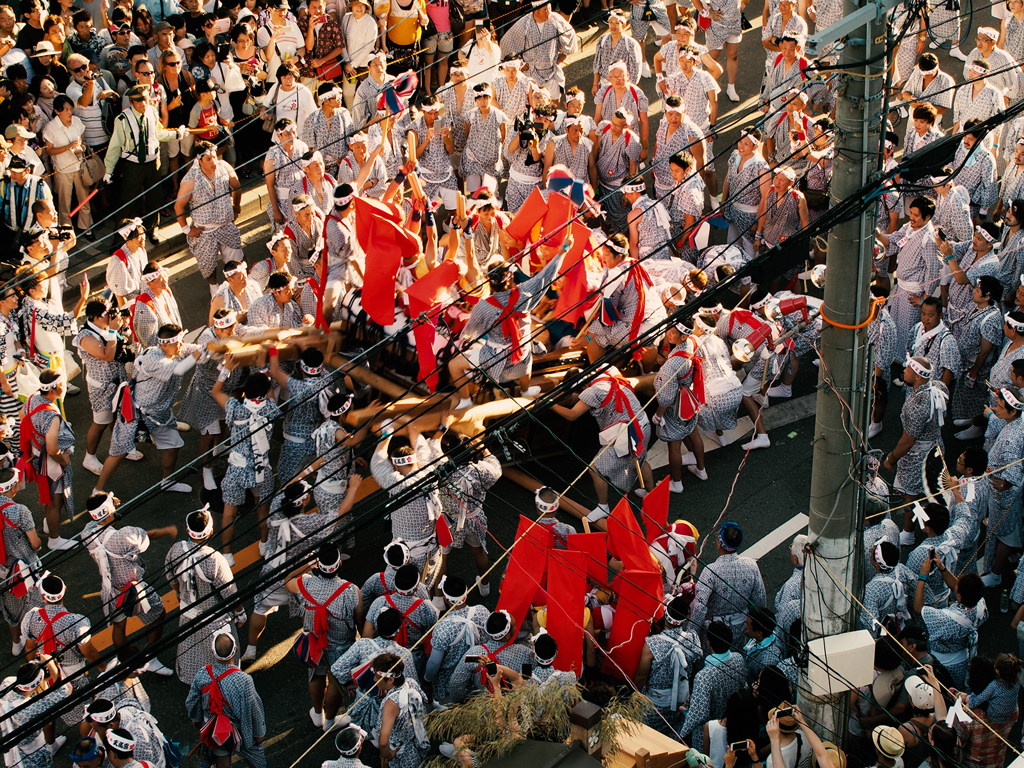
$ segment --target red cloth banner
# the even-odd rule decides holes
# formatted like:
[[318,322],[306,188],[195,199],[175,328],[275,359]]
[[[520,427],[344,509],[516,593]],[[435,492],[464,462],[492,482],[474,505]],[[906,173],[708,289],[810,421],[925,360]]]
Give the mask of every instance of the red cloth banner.
[[521,626],[526,617],[534,596],[537,592],[547,569],[549,552],[552,548],[553,536],[548,529],[521,515],[513,549],[500,591],[497,610],[507,610],[513,617],[516,627]]
[[608,584],[607,549],[607,534],[603,532],[572,534],[567,537],[567,543],[569,550],[582,552],[586,557],[587,578],[594,584],[606,588]]
[[603,667],[604,672],[621,679],[625,676],[630,679],[634,676],[645,642],[650,630],[650,623],[657,614],[664,599],[661,571],[627,570],[619,574],[611,585],[618,597],[614,622],[609,634],[608,645],[610,660],[606,658]]
[[548,205],[540,191],[539,187],[535,187],[506,228],[506,232],[516,240],[522,242],[527,241],[534,226],[544,218],[548,210]]
[[650,544],[658,537],[664,533],[667,526],[667,519],[669,500],[669,487],[670,477],[666,476],[642,501],[643,521],[646,532],[646,541]]
[[587,555],[583,552],[552,549],[549,554],[548,580],[547,631],[558,644],[558,654],[554,663],[555,669],[575,672],[578,676],[582,671],[584,601],[587,588]]
[[402,228],[400,216],[396,219],[394,209],[384,204],[356,197],[353,202],[355,206],[356,228],[359,244],[368,255],[362,295],[362,306],[372,320],[383,327],[395,323],[396,280],[397,272],[404,258],[416,256],[420,251],[420,243],[416,236]]
[[562,270],[562,284],[555,310],[555,317],[574,324],[587,313],[587,306],[591,305],[597,296],[587,297],[591,292],[588,282],[587,264],[589,255],[594,249],[589,228],[579,221],[573,221],[570,230],[573,237],[573,245],[563,261]]
[[[443,340],[438,339],[436,332],[437,313],[440,309],[441,299],[448,287],[454,285],[461,275],[459,266],[454,260],[448,260],[431,270],[423,277],[413,283],[406,292],[409,302],[410,319],[415,322],[414,331],[417,355],[420,364],[419,379],[427,383],[430,392],[435,392],[438,383],[437,362],[437,353],[443,346]],[[425,322],[416,322],[422,313],[429,315]]]
[[608,533],[608,550],[613,556],[622,561],[626,569],[649,571],[661,571],[649,549],[647,541],[625,496],[620,501],[607,521]]

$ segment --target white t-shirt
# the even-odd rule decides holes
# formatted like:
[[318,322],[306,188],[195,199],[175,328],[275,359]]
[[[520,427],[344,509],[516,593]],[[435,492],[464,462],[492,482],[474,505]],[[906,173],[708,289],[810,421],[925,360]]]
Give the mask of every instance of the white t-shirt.
[[[55,118],[47,124],[42,133],[43,139],[55,147],[65,146],[76,140],[82,140],[85,132],[84,125],[81,120],[73,115],[70,126],[65,127],[59,118]],[[61,173],[77,172],[80,168],[81,162],[75,152],[70,150],[50,156],[56,172]]]
[[294,121],[301,136],[306,118],[317,109],[312,94],[306,86],[297,83],[291,92],[283,91],[276,85],[272,86],[264,98],[264,106],[268,108],[276,104],[276,119],[288,118]]
[[708,723],[709,739],[709,744],[705,745],[708,756],[711,760],[715,768],[723,768],[724,764],[724,756],[727,750],[727,731],[725,726],[721,725],[719,720],[713,719]]
[[[785,766],[775,766],[774,768],[808,768],[811,751],[809,746],[803,738],[802,734],[798,732],[793,740],[788,744],[781,748],[781,755]],[[765,768],[773,768],[773,762],[770,754],[765,764]],[[797,755],[799,750],[799,763]]]
[[[281,64],[296,56],[298,50],[304,47],[305,41],[300,30],[294,22],[286,20],[277,37],[272,56],[269,60],[267,67],[268,76],[267,83],[276,83],[277,79],[276,74],[277,70]],[[256,45],[263,50],[269,43],[271,35],[271,25],[265,25],[257,31]]]
[[461,48],[461,53],[467,57],[469,76],[466,80],[469,89],[478,84],[491,84],[493,80],[501,75],[497,69],[497,65],[501,58],[501,50],[499,44],[492,42],[490,54],[473,40]]
[[73,114],[80,119],[84,126],[86,142],[91,146],[106,144],[109,138],[105,131],[103,124],[101,102],[98,95],[104,90],[109,90],[109,87],[101,77],[94,80],[93,97],[90,105],[85,107],[78,105],[83,93],[83,86],[76,81],[72,81],[65,92],[74,102]]

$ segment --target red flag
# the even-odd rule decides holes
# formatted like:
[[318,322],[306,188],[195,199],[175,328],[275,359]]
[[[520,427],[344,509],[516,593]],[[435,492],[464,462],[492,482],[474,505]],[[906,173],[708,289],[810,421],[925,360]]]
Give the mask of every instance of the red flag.
[[357,237],[361,247],[368,255],[362,295],[362,306],[372,320],[383,327],[395,323],[396,276],[403,259],[418,255],[421,244],[416,236],[402,228],[399,216],[397,222],[394,209],[381,203],[357,197],[354,199]]
[[447,520],[442,513],[435,522],[435,527],[438,544],[442,549],[449,547],[453,542],[453,538]]
[[518,241],[525,241],[529,238],[532,228],[545,217],[548,207],[538,187],[535,187],[507,227],[506,232]]
[[549,552],[552,548],[553,535],[550,530],[521,515],[514,545],[501,589],[497,610],[507,610],[513,617],[515,626],[519,627],[525,619],[533,598],[537,592],[547,568]]
[[608,550],[613,556],[622,561],[626,569],[660,572],[660,568],[651,554],[646,539],[642,533],[627,499],[623,497],[608,519]]
[[607,552],[607,534],[603,532],[572,534],[567,537],[567,543],[569,550],[583,552],[586,557],[586,567],[588,579],[595,584],[602,587],[607,587],[608,581]]
[[561,268],[563,273],[562,284],[555,310],[555,317],[575,325],[586,313],[588,304],[592,304],[597,295],[587,298],[592,292],[588,284],[587,256],[593,249],[590,242],[591,236],[589,228],[579,221],[572,221],[571,230],[574,239],[573,246],[566,255]]
[[548,209],[545,215],[542,227],[542,234],[551,236],[544,241],[546,246],[556,247],[561,245],[570,230],[568,225],[574,214],[575,208],[569,198],[559,192],[549,192],[547,203]]
[[670,477],[666,476],[642,501],[643,520],[646,531],[646,540],[649,544],[665,532],[667,525],[667,519],[669,500],[669,487]]
[[547,623],[546,628],[558,645],[558,654],[553,665],[557,670],[572,671],[579,675],[582,670],[584,600],[586,591],[587,555],[582,552],[557,550],[552,549],[549,555]]
[[414,328],[417,355],[420,365],[420,380],[426,382],[430,391],[435,392],[438,383],[437,364],[437,353],[443,344],[436,335],[436,324],[441,298],[448,287],[454,285],[458,280],[461,274],[459,266],[454,260],[448,260],[431,270],[423,277],[413,283],[406,292],[409,302],[410,319],[416,321],[421,314],[426,313],[429,318],[424,322],[417,322]]
[[608,645],[611,660],[606,660],[602,671],[620,678],[624,675],[630,679],[634,676],[650,627],[650,623],[656,616],[664,598],[661,572],[626,570],[618,575],[612,585],[618,596],[615,618],[609,634]]

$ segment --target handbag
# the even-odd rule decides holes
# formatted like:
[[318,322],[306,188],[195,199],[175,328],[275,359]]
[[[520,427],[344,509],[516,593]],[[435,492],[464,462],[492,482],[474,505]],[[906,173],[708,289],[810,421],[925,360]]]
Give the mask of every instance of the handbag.
[[15,376],[18,389],[18,394],[19,400],[27,401],[34,394],[38,392],[40,384],[39,369],[33,362],[27,361],[18,366]]
[[81,180],[86,187],[91,187],[99,183],[104,177],[106,172],[104,164],[98,154],[90,150],[89,154],[81,160],[79,173]]
[[456,0],[449,0],[449,17],[453,33],[457,28],[460,32],[465,30],[465,16],[463,11],[459,4]]
[[316,67],[317,79],[323,81],[332,81],[340,79],[343,75],[343,70],[340,58],[336,58],[327,64]]
[[[265,132],[273,134],[275,125],[277,120],[276,113],[276,105],[272,103],[274,99],[270,99],[272,105],[267,107],[262,117],[262,127]],[[270,90],[279,89],[279,86],[275,84],[275,86]]]

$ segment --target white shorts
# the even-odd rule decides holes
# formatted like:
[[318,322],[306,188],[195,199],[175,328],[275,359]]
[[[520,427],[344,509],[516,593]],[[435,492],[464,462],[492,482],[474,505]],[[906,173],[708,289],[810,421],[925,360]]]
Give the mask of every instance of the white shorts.
[[438,194],[445,208],[450,211],[456,210],[457,206],[457,190],[442,187],[438,189]]
[[463,356],[476,368],[479,366],[480,352],[485,342],[478,341],[462,352]]
[[113,423],[114,419],[114,415],[112,410],[106,410],[104,411],[93,411],[93,423],[99,425],[105,425]]
[[166,450],[180,448],[184,445],[183,440],[175,427],[165,426],[158,426],[150,432],[155,447],[160,450]]
[[742,33],[738,33],[740,34],[735,34],[730,36],[726,39],[726,43],[735,44],[739,44],[742,40]]
[[1010,547],[1016,549],[1020,549],[1022,546],[1022,539],[1020,529],[1016,529],[1005,535],[996,535],[997,540]]
[[268,615],[276,611],[279,607],[287,605],[290,598],[290,594],[286,588],[280,587],[268,596],[254,605],[254,613],[263,616]]
[[753,376],[749,374],[744,378],[742,385],[742,392],[743,396],[750,397],[754,395],[760,394],[762,384],[760,376]]
[[200,430],[200,435],[220,435],[222,430],[221,430],[220,420],[216,420]]

